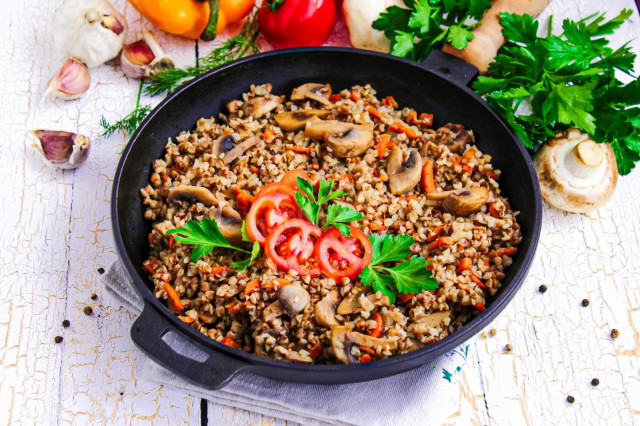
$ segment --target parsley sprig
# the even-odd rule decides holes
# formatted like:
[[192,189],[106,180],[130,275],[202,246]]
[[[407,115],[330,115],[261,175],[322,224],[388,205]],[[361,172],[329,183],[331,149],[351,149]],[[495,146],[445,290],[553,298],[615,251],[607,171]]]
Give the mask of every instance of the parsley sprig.
[[[320,180],[317,197],[315,194],[314,188],[308,180],[298,177],[297,180],[298,187],[305,193],[296,192],[295,196],[297,204],[310,222],[318,226],[320,210],[323,205],[340,197],[347,195],[345,191],[333,191],[334,182],[330,181]],[[342,234],[348,236],[350,235],[350,230],[346,223],[362,219],[363,214],[349,207],[333,203],[328,208],[327,213],[327,217],[324,224],[321,228],[325,230],[333,226],[339,229]]]
[[[397,293],[407,294],[420,292],[422,290],[433,290],[437,288],[438,284],[431,271],[427,267],[429,263],[423,258],[412,253],[410,248],[415,242],[411,236],[405,235],[391,235],[371,234],[369,238],[372,244],[372,258],[370,264],[361,271],[360,278],[363,284],[372,286],[375,292],[379,291],[390,299],[390,303],[394,303]],[[392,262],[404,261],[394,266],[384,266]]]
[[545,37],[538,37],[538,22],[528,15],[523,16],[501,13],[500,17],[506,42],[491,65],[487,76],[480,76],[472,88],[482,95],[504,117],[527,147],[535,149],[558,132],[574,127],[579,128],[600,143],[609,142],[615,154],[620,174],[628,174],[640,159],[640,84],[636,78],[626,85],[616,78],[616,70],[632,76],[636,56],[630,49],[629,42],[616,49],[609,47],[609,41],[603,36],[614,33],[632,14],[632,10],[624,9],[611,20],[605,21],[605,13],[597,13],[579,21],[563,20],[563,33],[557,36],[549,34]]
[[391,41],[391,55],[408,58],[422,62],[433,49],[441,48],[447,42],[459,49],[464,49],[474,37],[471,31],[491,6],[490,0],[404,0],[406,7],[392,6],[386,9],[373,24],[373,28],[384,32],[385,36]]
[[260,254],[260,245],[255,241],[251,251],[231,245],[221,232],[215,220],[211,218],[205,218],[200,222],[193,220],[186,222],[184,227],[174,229],[167,231],[167,235],[173,235],[176,240],[181,243],[195,245],[194,249],[192,250],[191,261],[194,262],[210,253],[216,247],[230,249],[251,255],[249,258],[244,260],[232,263],[232,267],[237,268],[241,271],[247,268]]

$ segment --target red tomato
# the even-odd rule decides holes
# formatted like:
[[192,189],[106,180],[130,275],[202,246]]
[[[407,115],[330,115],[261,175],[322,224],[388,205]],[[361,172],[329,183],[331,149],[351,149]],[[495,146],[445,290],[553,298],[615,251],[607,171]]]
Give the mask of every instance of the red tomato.
[[277,47],[284,48],[322,45],[331,33],[336,20],[336,8],[334,0],[266,0],[258,13],[258,21],[260,32],[273,44]]
[[297,205],[295,199],[289,195],[278,193],[271,193],[256,197],[246,218],[246,228],[248,236],[254,241],[258,241],[260,245],[264,245],[267,237],[277,226],[291,219],[304,217],[304,215]]
[[347,277],[353,280],[357,278],[364,267],[370,263],[372,255],[372,248],[371,243],[366,235],[360,230],[354,226],[350,226],[351,235],[347,237],[340,232],[337,228],[332,228],[323,235],[317,242],[315,253],[316,260],[323,273],[334,280],[338,280]]
[[279,268],[285,271],[295,270],[300,276],[315,276],[320,274],[320,269],[315,265],[314,248],[317,239],[322,235],[321,229],[307,221],[302,219],[291,219],[277,226],[266,238],[265,249],[266,255],[274,261]]
[[290,171],[289,171],[280,179],[280,183],[286,184],[294,188],[298,188],[297,182],[297,178],[300,177],[310,182],[310,178],[304,170],[300,169],[295,169]]
[[279,182],[275,182],[266,185],[261,188],[256,195],[256,198],[263,195],[272,194],[281,194],[288,195],[294,198],[294,189],[289,185]]

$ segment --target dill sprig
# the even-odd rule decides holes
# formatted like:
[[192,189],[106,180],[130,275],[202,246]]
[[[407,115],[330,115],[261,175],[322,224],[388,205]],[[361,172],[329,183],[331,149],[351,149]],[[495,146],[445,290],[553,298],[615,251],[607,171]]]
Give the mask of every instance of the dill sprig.
[[163,71],[157,73],[151,77],[144,90],[148,94],[153,96],[157,95],[170,93],[188,81],[224,64],[228,63],[241,58],[245,56],[255,54],[259,52],[259,47],[256,41],[259,33],[257,21],[257,9],[254,9],[247,18],[239,34],[228,40],[214,49],[206,56],[200,58],[195,66],[189,66],[185,68],[173,68]]
[[145,105],[140,108],[140,103],[143,85],[143,81],[141,79],[137,95],[136,104],[134,110],[122,119],[112,124],[107,121],[104,116],[101,117],[100,124],[104,130],[103,129],[102,137],[109,137],[117,131],[121,131],[126,134],[130,135],[135,132],[139,125],[149,113],[151,110],[151,105]]

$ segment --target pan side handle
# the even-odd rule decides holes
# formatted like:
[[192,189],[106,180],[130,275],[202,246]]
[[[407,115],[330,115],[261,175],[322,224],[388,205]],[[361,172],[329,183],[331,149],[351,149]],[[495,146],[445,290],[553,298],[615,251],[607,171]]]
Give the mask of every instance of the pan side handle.
[[[244,371],[248,371],[252,367],[219,351],[214,351],[192,340],[187,340],[174,325],[170,323],[153,307],[146,302],[143,311],[133,324],[131,330],[131,337],[135,344],[152,359],[166,369],[195,384],[214,390],[219,389],[227,385],[235,376]],[[197,356],[186,356],[179,353],[162,338],[170,332],[175,332],[185,346],[192,345],[184,350]]]
[[420,64],[425,68],[447,79],[464,86],[469,86],[474,79],[478,76],[478,69],[474,66],[458,58],[438,50],[433,50],[425,60]]

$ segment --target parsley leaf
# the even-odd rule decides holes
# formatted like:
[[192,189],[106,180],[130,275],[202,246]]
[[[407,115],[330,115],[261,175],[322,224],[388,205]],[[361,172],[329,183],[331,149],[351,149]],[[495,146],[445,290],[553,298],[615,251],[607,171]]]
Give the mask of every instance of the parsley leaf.
[[337,204],[333,204],[328,207],[326,221],[322,228],[324,230],[334,226],[339,229],[342,234],[346,236],[350,235],[349,227],[344,223],[360,220],[363,218],[363,214],[349,207]]
[[[303,195],[302,193],[296,192],[295,195],[296,202],[309,221],[313,224],[317,226],[321,207],[328,202],[340,197],[347,195],[347,193],[343,191],[333,191],[334,182],[332,181],[320,180],[317,198],[315,195],[313,187],[310,182],[303,178],[299,177],[297,179],[297,185],[307,196]],[[340,220],[340,222],[344,222],[344,220]]]
[[[363,284],[372,286],[375,291],[379,291],[389,297],[391,303],[394,303],[397,293],[416,293],[422,290],[432,290],[438,287],[437,281],[433,278],[432,273],[427,267],[428,262],[420,256],[414,256],[410,249],[415,242],[411,236],[405,235],[391,235],[371,234],[369,238],[372,244],[372,258],[368,267],[364,268],[359,276]],[[394,266],[384,266],[385,263],[402,261],[406,259],[407,260]]]
[[253,261],[259,257],[261,249],[260,245],[256,240],[253,244],[250,257],[246,259],[232,263],[232,268],[237,268],[239,272],[245,270]]
[[457,49],[461,50],[467,47],[469,41],[474,39],[473,33],[462,26],[458,25],[454,25],[449,28],[447,36],[447,40],[451,45]]
[[636,135],[640,129],[633,123],[640,110],[640,85],[637,79],[625,85],[615,77],[618,70],[631,76],[636,57],[628,43],[614,50],[604,36],[617,30],[632,14],[631,10],[625,9],[609,21],[605,21],[605,13],[598,13],[578,21],[566,19],[562,22],[563,34],[538,37],[538,22],[528,15],[521,16],[507,13],[499,14],[506,41],[491,65],[488,74],[479,78],[472,87],[509,123],[526,147],[535,149],[559,132],[576,127],[587,133],[598,143],[609,142],[615,154],[619,173],[623,175],[631,171],[640,158]]
[[167,235],[174,235],[175,240],[185,244],[191,244],[197,246],[193,249],[191,258],[192,262],[196,262],[200,258],[210,253],[214,247],[226,248],[246,253],[250,251],[231,245],[228,241],[222,234],[215,220],[210,218],[205,218],[200,222],[193,220],[189,220],[183,228],[177,228],[167,231]]
[[295,195],[296,202],[309,221],[310,222],[317,226],[320,207],[320,205],[306,197],[302,193],[296,192]]

